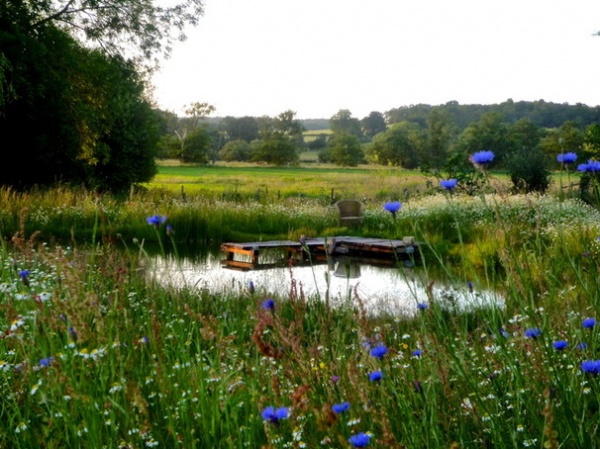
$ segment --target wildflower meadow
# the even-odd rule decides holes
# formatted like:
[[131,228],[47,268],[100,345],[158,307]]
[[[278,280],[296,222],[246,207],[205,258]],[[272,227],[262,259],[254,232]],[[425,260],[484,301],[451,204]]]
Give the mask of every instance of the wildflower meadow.
[[[31,201],[31,196],[2,192],[1,230],[5,237],[0,248],[0,448],[411,448],[600,448],[600,212],[574,195],[515,194],[490,188],[472,195],[460,192],[460,179],[442,179],[430,191],[408,198],[373,199],[365,203],[364,220],[358,228],[341,228],[332,206],[319,201],[283,199],[280,203],[224,202],[134,195],[118,200],[64,191],[42,193],[44,200]],[[418,298],[406,313],[372,311],[355,291],[343,304],[331,305],[318,295],[305,295],[301,286],[270,291],[256,284],[242,292],[217,293],[187,285],[165,287],[147,270],[153,254],[170,253],[183,257],[190,242],[206,244],[226,238],[300,239],[302,235],[339,235],[343,233],[390,238],[411,235],[420,243],[414,266],[397,268],[428,286],[426,300]],[[493,291],[497,300],[480,307],[460,307],[455,297],[474,298],[483,291]],[[494,158],[492,150],[474,154],[471,161],[486,173]],[[569,178],[597,173],[591,160],[568,173]],[[446,295],[436,288],[443,281],[459,287]],[[562,166],[575,163],[574,153],[556,160]]]

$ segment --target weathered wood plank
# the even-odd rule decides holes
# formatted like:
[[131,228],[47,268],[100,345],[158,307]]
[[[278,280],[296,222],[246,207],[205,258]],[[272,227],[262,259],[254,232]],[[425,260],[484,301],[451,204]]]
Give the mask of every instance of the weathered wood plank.
[[[352,258],[358,262],[382,265],[393,265],[399,257],[405,257],[409,255],[417,255],[418,246],[413,237],[405,237],[401,240],[356,237],[352,236],[338,236],[334,237],[307,238],[300,241],[282,240],[235,243],[228,242],[221,245],[221,250],[226,254],[226,258],[223,262],[227,267],[243,269],[258,269],[272,267],[271,263],[259,263],[259,256],[262,250],[273,250],[278,249],[287,253],[288,263],[295,265],[303,264],[310,260],[319,261],[326,261],[328,256],[344,255]],[[234,256],[248,256],[252,259],[248,261],[236,260]]]

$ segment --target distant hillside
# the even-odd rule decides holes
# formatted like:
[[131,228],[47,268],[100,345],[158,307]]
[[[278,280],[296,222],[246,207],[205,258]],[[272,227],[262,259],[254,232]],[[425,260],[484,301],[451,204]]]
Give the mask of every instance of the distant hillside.
[[568,121],[573,121],[581,127],[585,127],[593,123],[600,123],[600,106],[589,106],[579,103],[575,105],[553,103],[542,100],[531,102],[521,101],[515,102],[510,99],[500,104],[484,105],[471,104],[467,105],[461,105],[455,101],[435,106],[424,104],[405,106],[393,109],[385,113],[386,120],[389,124],[406,121],[419,123],[424,128],[427,124],[427,118],[432,110],[438,110],[443,112],[453,124],[462,129],[466,127],[471,123],[476,122],[486,113],[499,113],[507,123],[513,123],[525,117],[538,126],[546,128],[556,128]]

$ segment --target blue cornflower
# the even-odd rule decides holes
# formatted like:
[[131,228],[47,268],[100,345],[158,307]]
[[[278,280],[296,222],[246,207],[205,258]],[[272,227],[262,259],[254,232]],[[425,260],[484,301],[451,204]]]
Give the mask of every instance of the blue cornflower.
[[250,294],[254,294],[255,292],[255,286],[253,282],[254,281],[249,281],[248,286],[248,291]]
[[499,330],[502,337],[506,338],[510,337],[510,335],[504,328],[500,328]]
[[583,172],[589,172],[594,173],[600,171],[600,161],[590,160],[587,161],[589,162],[582,164],[578,165],[577,170]]
[[596,322],[595,318],[585,318],[587,319],[583,319],[582,324],[583,328],[592,328],[595,326]]
[[417,304],[417,308],[420,310],[424,310],[427,309],[428,306],[427,303],[422,302]]
[[399,201],[395,201],[393,202],[389,202],[384,204],[384,209],[392,214],[393,217],[395,218],[397,212],[401,209],[402,205]]
[[486,151],[480,151],[475,153],[471,156],[471,160],[475,163],[479,165],[484,165],[488,164],[492,162],[495,156],[493,152],[488,150],[484,150]]
[[167,220],[166,216],[158,215],[154,215],[153,216],[149,216],[146,220],[149,225],[158,226],[162,224]]
[[383,375],[381,371],[379,370],[375,371],[374,371],[369,374],[369,380],[373,382],[379,381],[382,379]]
[[412,352],[412,355],[416,357],[420,357],[422,354],[422,350],[418,349]]
[[470,293],[473,293],[473,283],[472,281],[468,281],[467,284],[468,289]]
[[447,180],[442,180],[440,181],[440,185],[443,189],[448,190],[453,190],[457,185],[457,179],[449,179]]
[[561,340],[553,342],[553,345],[554,349],[559,350],[559,351],[564,349],[568,346],[568,342],[564,340]]
[[600,360],[587,360],[582,362],[580,366],[582,371],[595,375],[600,373]]
[[577,345],[577,349],[580,350],[586,350],[588,346],[587,343],[583,342],[581,342]]
[[600,171],[600,161],[592,160],[587,162],[587,170],[585,171],[594,172]]
[[45,368],[50,366],[54,360],[54,357],[46,357],[48,358],[44,358],[40,359],[39,364],[40,366]]
[[347,411],[350,407],[350,403],[348,402],[344,402],[339,404],[334,404],[332,407],[332,411],[337,414],[339,414]]
[[572,152],[567,152],[569,153],[562,153],[557,155],[557,161],[564,164],[570,164],[574,163],[577,159],[577,155],[576,154]]
[[528,328],[530,329],[526,329],[524,333],[525,337],[535,339],[540,336],[541,336],[542,333],[540,329],[538,328]]
[[264,420],[274,424],[278,424],[280,420],[288,418],[289,414],[288,408],[284,407],[280,407],[276,409],[272,406],[269,406],[262,411],[261,416]]
[[379,344],[379,345],[371,349],[370,354],[372,356],[377,358],[382,359],[387,352],[388,350],[386,346],[382,344]]
[[274,310],[275,306],[275,301],[272,299],[270,298],[263,301],[262,306],[265,310]]
[[175,233],[174,232],[173,226],[169,224],[167,224],[165,230],[166,228],[166,233],[169,237],[170,236]]
[[24,280],[26,280],[30,274],[30,270],[26,269],[18,271],[18,275]]
[[353,435],[348,439],[348,442],[357,448],[360,447],[365,447],[369,444],[370,440],[371,437],[367,434],[363,432]]

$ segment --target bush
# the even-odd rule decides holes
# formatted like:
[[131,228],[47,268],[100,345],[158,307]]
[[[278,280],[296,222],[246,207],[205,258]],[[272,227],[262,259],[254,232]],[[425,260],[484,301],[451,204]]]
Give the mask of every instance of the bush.
[[520,193],[538,192],[543,193],[548,189],[550,181],[550,173],[546,166],[546,160],[543,153],[540,149],[536,148],[531,150],[523,150],[514,154],[508,158],[507,167],[513,186],[514,191]]

